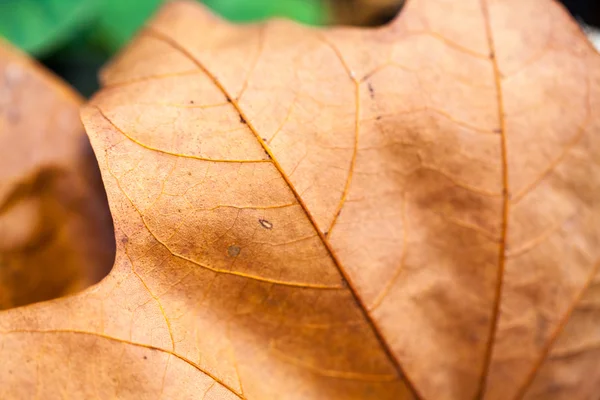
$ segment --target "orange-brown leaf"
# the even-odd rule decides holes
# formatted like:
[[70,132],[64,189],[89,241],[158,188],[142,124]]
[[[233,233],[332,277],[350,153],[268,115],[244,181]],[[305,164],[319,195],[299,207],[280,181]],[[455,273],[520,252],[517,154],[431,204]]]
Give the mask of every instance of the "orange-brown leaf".
[[76,297],[7,312],[0,317],[0,357],[9,360],[0,396],[29,398],[37,389],[76,397],[306,399],[586,399],[600,390],[598,272],[600,253],[600,178],[599,155],[600,58],[561,7],[545,0],[411,0],[392,25],[372,30],[342,28],[317,30],[279,21],[240,27],[220,21],[190,1],[170,3],[103,75],[104,88],[83,111],[83,118],[101,167],[116,226],[117,258],[112,273],[96,287]]
[[78,115],[81,100],[70,89],[2,41],[0,47],[0,310],[58,297],[78,291],[100,280],[108,271],[114,258],[114,242],[109,211],[96,163]]

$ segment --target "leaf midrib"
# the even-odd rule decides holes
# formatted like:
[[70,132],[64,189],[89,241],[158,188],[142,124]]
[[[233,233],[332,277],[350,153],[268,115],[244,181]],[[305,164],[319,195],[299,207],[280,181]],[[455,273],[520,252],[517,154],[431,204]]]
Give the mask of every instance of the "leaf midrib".
[[490,53],[490,59],[492,64],[497,98],[498,116],[498,121],[500,128],[501,153],[503,197],[500,241],[499,248],[496,290],[492,313],[490,331],[488,338],[488,342],[484,356],[484,363],[476,398],[480,400],[484,398],[486,391],[486,383],[491,363],[494,345],[498,326],[500,306],[504,280],[504,273],[506,257],[506,246],[510,203],[507,153],[506,128],[501,76],[496,56],[496,51],[487,2],[487,0],[480,0],[481,9],[485,27],[485,33]]
[[340,274],[348,285],[349,290],[367,322],[371,327],[377,339],[385,353],[412,394],[418,400],[422,399],[414,384],[410,380],[385,340],[381,332],[377,326],[357,292],[349,276],[341,266],[341,263],[321,230],[319,229],[315,219],[310,212],[308,208],[277,160],[274,155],[261,139],[261,137],[237,101],[227,90],[224,86],[209,69],[188,50],[171,37],[149,26],[144,29],[141,34],[152,37],[165,43],[186,57],[200,69],[213,83],[222,93],[232,105],[236,111],[245,122],[252,133],[262,148],[269,156],[273,164],[280,174],[294,195],[328,252]]

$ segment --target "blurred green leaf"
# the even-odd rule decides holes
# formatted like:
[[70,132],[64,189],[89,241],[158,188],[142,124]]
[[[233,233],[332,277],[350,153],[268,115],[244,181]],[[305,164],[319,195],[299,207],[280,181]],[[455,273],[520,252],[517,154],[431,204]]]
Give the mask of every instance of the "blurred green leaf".
[[322,0],[202,0],[206,5],[225,18],[235,22],[244,22],[255,21],[273,17],[284,17],[298,21],[307,24],[314,25],[318,25],[323,23],[325,19],[325,8]]
[[[0,34],[19,47],[36,56],[44,55],[59,48],[81,33],[84,28],[89,30],[94,41],[109,53],[113,53],[126,44],[143,24],[159,7],[164,0],[0,0]],[[325,8],[322,0],[201,0],[208,6],[225,18],[235,22],[251,22],[273,17],[282,17],[292,19],[307,24],[317,25],[325,21]]]
[[27,52],[38,56],[54,50],[68,41],[75,35],[95,17],[100,0],[0,0],[0,35]]
[[[96,73],[108,57],[125,45],[166,0],[0,0],[0,35],[5,37],[17,46],[35,56],[77,88],[83,94],[87,96],[94,92],[97,87]],[[204,3],[216,13],[233,22],[252,22],[274,17],[281,17],[312,25],[319,25],[327,20],[325,0],[196,0]]]
[[[248,22],[260,20],[272,17],[284,17],[308,24],[316,25],[325,22],[325,8],[322,0],[202,0],[206,5],[225,18],[235,22]],[[128,42],[135,33],[144,23],[159,7],[163,0],[103,0],[101,12],[94,32],[94,36],[100,45],[110,52],[115,52]]]
[[142,26],[159,7],[163,0],[102,0],[102,6],[97,23],[94,29],[93,36],[101,46],[111,53],[115,52],[125,45],[133,36],[138,29]]

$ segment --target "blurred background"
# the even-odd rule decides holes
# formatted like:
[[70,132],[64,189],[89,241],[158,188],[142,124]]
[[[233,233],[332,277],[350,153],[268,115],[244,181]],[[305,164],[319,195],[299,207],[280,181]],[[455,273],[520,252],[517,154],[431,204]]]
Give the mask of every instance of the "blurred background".
[[[95,92],[98,86],[96,78],[99,68],[124,45],[165,0],[0,0],[0,35],[37,59],[70,83],[86,97]],[[400,11],[405,0],[200,0],[216,13],[234,22],[251,22],[277,16],[292,19],[304,24],[317,25],[347,25],[376,26],[388,22]],[[580,22],[596,46],[600,46],[600,31],[596,30],[600,25],[600,0],[562,0],[565,6]]]

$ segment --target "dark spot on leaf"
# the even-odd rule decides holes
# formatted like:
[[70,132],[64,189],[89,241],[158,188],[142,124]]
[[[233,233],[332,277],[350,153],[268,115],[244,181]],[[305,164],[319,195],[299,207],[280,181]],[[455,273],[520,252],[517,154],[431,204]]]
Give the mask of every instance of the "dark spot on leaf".
[[194,104],[194,101],[192,100],[191,99],[189,103],[191,104]]
[[265,142],[267,142],[267,138],[263,138],[261,139]]
[[326,231],[322,234],[326,237],[327,237],[329,232],[327,231]]
[[382,116],[378,116],[377,115],[376,120],[381,120],[382,118]]
[[500,128],[497,128],[493,130],[494,133],[499,134],[502,132]]
[[374,89],[371,83],[369,82],[367,86],[368,86],[368,88],[371,98],[374,98]]
[[8,108],[8,110],[6,112],[6,117],[9,122],[14,124],[18,122],[21,118],[21,116],[19,112],[16,108]]
[[267,220],[263,219],[259,219],[259,223],[266,229],[271,230],[273,228],[273,224]]
[[232,101],[228,96],[226,99],[228,103],[231,103]]
[[147,360],[147,356],[143,356],[143,359],[146,360]]
[[232,245],[228,247],[227,252],[230,257],[236,257],[240,254],[241,250],[240,246]]
[[240,123],[247,124],[247,122],[243,116],[241,114],[240,116]]
[[189,171],[187,175],[190,176],[193,174],[190,172]]

